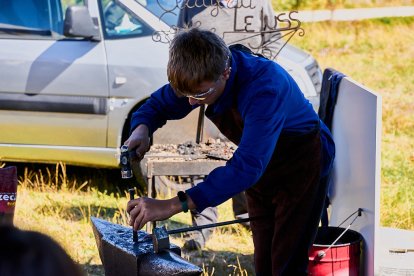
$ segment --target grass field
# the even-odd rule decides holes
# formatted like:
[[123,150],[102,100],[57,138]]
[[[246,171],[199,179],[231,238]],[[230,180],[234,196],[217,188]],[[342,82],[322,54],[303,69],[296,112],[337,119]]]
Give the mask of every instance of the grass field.
[[[383,99],[382,166],[381,203],[381,225],[414,230],[414,111],[414,44],[414,18],[396,19],[385,19],[357,22],[329,23],[307,23],[303,26],[306,32],[305,37],[295,37],[291,42],[308,51],[318,60],[322,68],[333,67],[382,95]],[[19,228],[36,230],[50,235],[60,243],[76,261],[83,265],[90,275],[102,275],[103,271],[89,221],[89,216],[97,216],[117,223],[126,224],[125,208],[127,200],[125,192],[127,184],[121,182],[118,170],[104,170],[70,167],[60,164],[56,166],[33,166],[21,164],[18,167],[19,179],[18,198],[16,208],[15,223]],[[207,249],[200,253],[184,254],[187,258],[205,268],[205,275],[253,275],[253,247],[249,232],[239,225],[218,229],[212,239],[207,242]],[[232,219],[230,203],[226,203],[219,207],[220,220]],[[172,218],[171,223],[190,224],[189,215],[180,214]],[[173,241],[178,245],[182,245],[182,239],[178,238]]]
[[414,39],[414,17],[393,19],[388,18],[350,22],[304,23],[305,37],[292,40],[296,45],[310,52],[318,61],[322,68],[332,67],[382,95],[383,100],[382,113],[383,111],[382,154],[381,216],[381,225],[409,229],[414,229],[414,114],[413,110],[414,104]]

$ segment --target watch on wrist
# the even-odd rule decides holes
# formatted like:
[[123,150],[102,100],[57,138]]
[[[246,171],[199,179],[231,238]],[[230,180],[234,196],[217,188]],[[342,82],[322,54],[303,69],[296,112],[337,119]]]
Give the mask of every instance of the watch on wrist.
[[178,197],[182,207],[182,211],[186,213],[187,211],[188,213],[188,207],[187,196],[185,192],[181,191],[180,190],[177,194]]

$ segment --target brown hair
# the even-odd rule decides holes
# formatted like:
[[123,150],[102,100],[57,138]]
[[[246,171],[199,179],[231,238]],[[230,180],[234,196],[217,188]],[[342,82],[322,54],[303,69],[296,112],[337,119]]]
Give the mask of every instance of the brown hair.
[[196,28],[181,29],[171,42],[169,53],[169,59],[167,71],[169,81],[174,90],[180,94],[183,93],[193,95],[198,92],[193,90],[203,81],[216,81],[226,68],[231,54],[229,49],[221,38],[215,34],[209,31]]

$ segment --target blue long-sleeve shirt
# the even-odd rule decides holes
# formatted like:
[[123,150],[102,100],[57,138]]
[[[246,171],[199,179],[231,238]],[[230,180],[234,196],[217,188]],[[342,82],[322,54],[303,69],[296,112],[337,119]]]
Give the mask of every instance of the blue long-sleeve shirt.
[[[321,139],[324,151],[325,159],[323,166],[322,175],[326,174],[332,165],[334,150],[333,142],[329,132],[320,120],[309,102],[304,96],[295,82],[285,70],[273,61],[237,50],[232,50],[232,68],[230,76],[226,83],[224,91],[214,104],[209,105],[206,115],[210,117],[219,116],[232,107],[237,98],[237,109],[243,119],[243,132],[239,145],[232,158],[222,167],[217,168],[210,173],[203,182],[186,191],[196,205],[198,212],[210,206],[216,206],[235,195],[255,184],[264,172],[274,152],[280,133],[308,133],[321,125]],[[138,111],[133,114],[131,128],[133,129],[140,124],[147,125],[151,133],[166,123],[166,120],[184,118],[195,106],[191,106],[187,98],[177,96],[168,83],[152,94],[150,98]]]

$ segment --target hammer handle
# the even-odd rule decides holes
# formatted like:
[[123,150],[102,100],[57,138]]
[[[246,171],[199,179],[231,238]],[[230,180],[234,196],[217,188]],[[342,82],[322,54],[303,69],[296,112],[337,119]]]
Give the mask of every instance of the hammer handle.
[[239,219],[228,221],[216,223],[209,224],[203,225],[177,229],[169,230],[166,232],[169,234],[175,234],[193,231],[199,230],[216,227],[228,225],[238,223],[248,222],[254,220],[258,218],[259,217],[250,217],[252,218],[247,218]]

